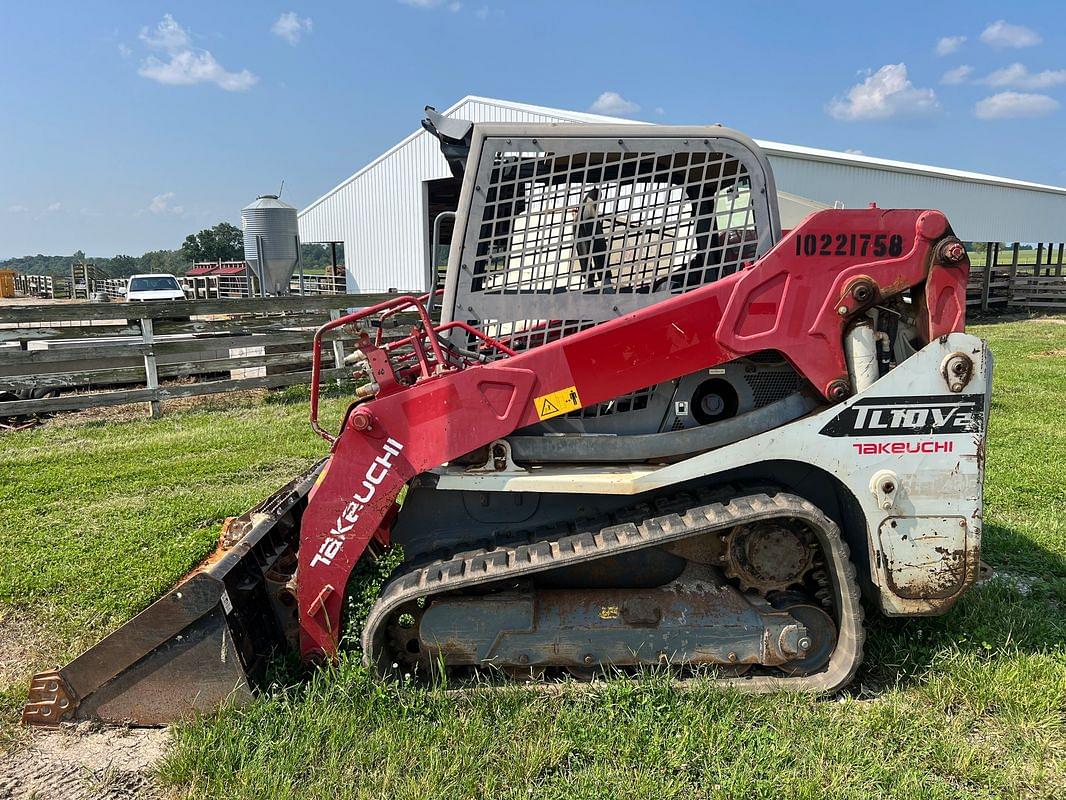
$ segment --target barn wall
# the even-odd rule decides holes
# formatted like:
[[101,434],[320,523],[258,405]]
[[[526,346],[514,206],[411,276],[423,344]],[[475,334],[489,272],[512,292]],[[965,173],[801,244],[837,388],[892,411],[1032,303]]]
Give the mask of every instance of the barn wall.
[[960,179],[874,168],[870,166],[839,164],[778,155],[770,151],[770,159],[778,189],[797,194],[831,205],[840,200],[847,208],[861,208],[874,201],[882,208],[934,208],[945,212],[957,236],[966,241],[1038,242],[1043,241],[1060,241],[1066,233],[1066,194],[1019,188]]
[[[349,292],[376,292],[390,290],[423,290],[426,282],[428,244],[422,221],[424,212],[423,182],[451,176],[434,137],[421,129],[299,214],[300,238],[306,242],[343,241]],[[448,110],[445,114],[476,122],[568,122],[574,119],[470,100],[462,102]]]

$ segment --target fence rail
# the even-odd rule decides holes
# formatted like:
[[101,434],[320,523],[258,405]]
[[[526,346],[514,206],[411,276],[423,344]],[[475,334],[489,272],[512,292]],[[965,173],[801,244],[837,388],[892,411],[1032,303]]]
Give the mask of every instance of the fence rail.
[[[89,270],[74,271],[75,278],[57,278],[53,276],[14,274],[15,292],[25,296],[46,299],[89,299],[104,295],[109,300],[121,300],[128,286],[128,278],[105,278]],[[188,299],[251,298],[253,288],[245,275],[197,275],[193,276],[175,276]],[[306,275],[293,276],[290,281],[290,292],[299,295],[345,294],[347,290],[345,275]]]
[[[153,415],[159,415],[162,401],[231,391],[309,383],[312,339],[317,327],[348,309],[376,304],[397,295],[325,295],[199,300],[136,304],[90,303],[0,306],[0,398],[0,418],[144,402],[149,403]],[[360,332],[342,329],[327,333],[327,366],[321,380],[335,381],[345,375],[344,356]]]

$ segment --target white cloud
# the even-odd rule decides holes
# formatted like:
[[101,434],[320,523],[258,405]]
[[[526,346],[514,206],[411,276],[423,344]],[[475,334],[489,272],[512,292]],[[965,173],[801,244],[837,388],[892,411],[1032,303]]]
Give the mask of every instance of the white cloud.
[[[400,4],[408,5],[416,8],[429,9],[445,6],[446,0],[399,0]],[[454,13],[460,10],[462,6],[460,2],[448,2],[446,6],[448,10]]]
[[194,52],[190,49],[173,54],[166,63],[152,56],[144,61],[137,74],[166,85],[192,85],[200,83],[213,83],[227,91],[246,91],[258,81],[258,77],[246,69],[236,72],[227,71],[218,63],[209,51]]
[[179,205],[171,206],[170,202],[175,196],[175,192],[166,192],[153,197],[153,198],[146,210],[150,213],[156,215],[165,215],[169,214],[179,216],[184,215],[184,207]]
[[475,11],[475,15],[478,19],[483,20],[487,19],[490,11],[488,6],[483,6]]
[[589,111],[600,114],[609,115],[623,116],[635,113],[641,109],[639,105],[626,99],[616,92],[612,91],[604,91],[590,106]]
[[209,51],[192,47],[190,34],[178,24],[170,14],[166,14],[155,29],[143,28],[139,38],[150,47],[164,51],[167,55],[166,61],[151,55],[141,62],[138,72],[141,76],[166,85],[192,85],[202,83],[212,83],[227,91],[244,91],[250,88],[258,81],[258,77],[246,69],[236,72],[226,70]]
[[854,148],[850,148],[843,151],[846,153],[856,155],[864,155],[864,151],[860,149]]
[[1008,23],[1002,19],[990,24],[981,34],[981,41],[991,46],[1001,48],[1022,48],[1036,45],[1042,43],[1042,38],[1038,33],[1027,27]]
[[973,71],[972,67],[968,65],[961,65],[944,73],[940,80],[941,83],[947,85],[958,85],[966,82]]
[[47,215],[61,211],[64,208],[61,202],[56,201],[50,204],[43,210],[34,217],[34,221],[39,221],[45,218]]
[[148,207],[148,212],[155,214],[161,214],[166,212],[170,200],[175,196],[175,192],[168,192],[154,196]]
[[149,46],[170,52],[191,46],[191,39],[189,33],[177,23],[171,14],[166,13],[155,29],[150,29],[146,26],[141,29],[139,38]]
[[654,109],[654,113],[659,116],[665,115],[665,110],[662,106],[658,106]]
[[940,56],[945,56],[957,52],[962,45],[967,40],[967,36],[958,35],[956,36],[946,36],[939,39],[936,46],[936,54]]
[[131,48],[124,44],[120,43],[118,46],[118,50],[122,58],[129,58],[133,52]]
[[867,70],[865,80],[851,88],[845,98],[834,98],[827,107],[828,114],[837,119],[847,121],[882,120],[896,117],[924,115],[940,110],[935,92],[931,89],[915,87],[908,78],[906,64],[885,64],[875,74]]
[[1058,101],[1046,95],[1028,93],[1002,92],[983,99],[974,105],[974,115],[981,119],[1002,119],[1024,117],[1037,117],[1049,115],[1061,107]]
[[295,12],[290,11],[281,14],[271,27],[272,33],[293,45],[297,44],[305,33],[311,33],[313,25],[311,18],[300,19]]
[[10,205],[7,209],[8,212],[14,214],[26,213],[30,210],[27,206],[19,204],[13,204],[15,205]]
[[1025,89],[1044,89],[1066,83],[1066,69],[1060,70],[1047,70],[1037,73],[1030,73],[1027,67],[1020,63],[1015,63],[991,73],[979,82],[993,87],[1013,87]]

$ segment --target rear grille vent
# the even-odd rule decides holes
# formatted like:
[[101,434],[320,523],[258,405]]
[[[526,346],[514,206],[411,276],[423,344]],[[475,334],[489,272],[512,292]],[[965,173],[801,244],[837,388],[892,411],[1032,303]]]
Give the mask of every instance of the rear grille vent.
[[799,390],[803,380],[794,370],[787,366],[781,369],[762,369],[756,372],[745,374],[745,380],[753,394],[753,407],[759,408],[782,399]]

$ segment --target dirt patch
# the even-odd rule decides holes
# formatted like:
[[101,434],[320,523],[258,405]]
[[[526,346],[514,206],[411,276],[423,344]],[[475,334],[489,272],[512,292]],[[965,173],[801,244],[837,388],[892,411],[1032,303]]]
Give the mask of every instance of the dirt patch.
[[1032,323],[1066,325],[1066,319],[1050,317],[1036,317],[1022,320],[1022,321]]
[[1021,595],[1028,595],[1032,593],[1034,585],[1041,580],[1035,576],[1009,572],[1004,570],[994,570],[988,580],[996,580],[1012,587]]
[[94,726],[91,722],[64,726],[60,730],[28,733],[18,747],[0,757],[0,798],[7,800],[137,800],[164,796],[152,777],[152,768],[165,753],[170,733],[164,729],[142,729]]
[[1031,357],[1035,358],[1052,357],[1066,357],[1066,348],[1057,348],[1035,354]]

